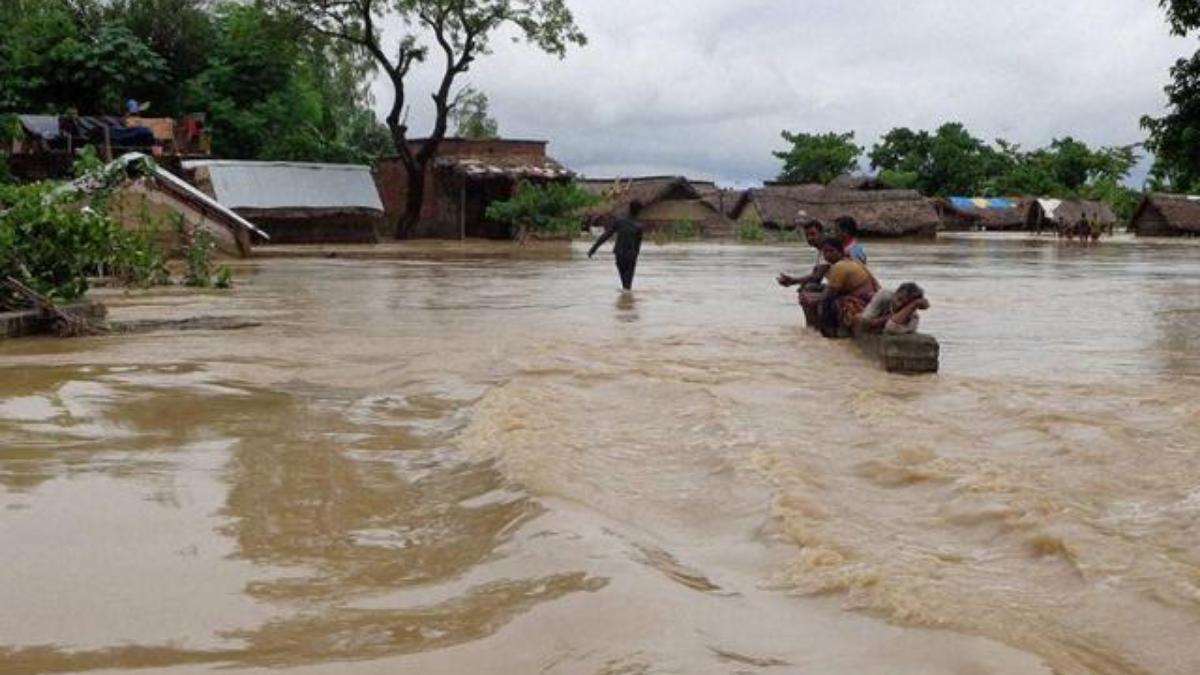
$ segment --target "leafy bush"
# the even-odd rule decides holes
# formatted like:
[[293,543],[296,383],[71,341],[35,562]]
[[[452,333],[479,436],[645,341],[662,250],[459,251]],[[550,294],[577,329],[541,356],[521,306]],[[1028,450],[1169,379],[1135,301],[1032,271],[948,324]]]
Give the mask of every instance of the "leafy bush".
[[523,241],[533,234],[556,236],[574,236],[582,227],[581,211],[598,203],[600,198],[586,191],[574,183],[556,183],[537,185],[521,180],[512,199],[491,203],[485,215],[490,220],[508,224],[516,229],[517,238]]
[[[43,183],[27,186],[0,186],[0,277],[12,277],[52,300],[66,302],[77,300],[88,290],[88,276],[106,272],[128,283],[147,284],[160,282],[164,276],[163,259],[154,244],[142,234],[124,230],[114,223],[100,210],[71,203],[72,192],[54,189],[55,185]],[[0,307],[22,307],[26,301],[5,290],[0,296]]]
[[680,221],[673,226],[671,233],[671,238],[678,241],[691,240],[696,238],[700,235],[695,224],[689,221]]
[[741,222],[738,228],[738,240],[744,242],[762,242],[765,238],[764,228],[758,222]]

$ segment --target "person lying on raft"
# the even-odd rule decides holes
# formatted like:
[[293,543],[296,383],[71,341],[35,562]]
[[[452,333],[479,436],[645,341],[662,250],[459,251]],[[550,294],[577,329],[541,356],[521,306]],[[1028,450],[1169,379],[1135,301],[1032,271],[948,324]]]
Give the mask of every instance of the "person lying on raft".
[[920,319],[917,311],[930,309],[930,304],[925,297],[923,289],[915,283],[909,282],[900,285],[895,291],[879,290],[867,305],[860,316],[856,329],[856,333],[912,334],[918,331]]
[[819,326],[823,335],[831,338],[851,334],[863,311],[880,288],[878,282],[864,264],[846,256],[841,237],[830,237],[822,243],[821,252],[830,268],[826,275],[826,286],[818,301]]
[[804,236],[807,243],[816,252],[816,259],[815,264],[810,274],[802,277],[794,277],[782,272],[777,278],[777,282],[780,286],[787,287],[798,286],[801,293],[807,290],[818,290],[829,268],[822,255],[820,249],[824,237],[822,224],[815,220],[810,220],[802,225]]

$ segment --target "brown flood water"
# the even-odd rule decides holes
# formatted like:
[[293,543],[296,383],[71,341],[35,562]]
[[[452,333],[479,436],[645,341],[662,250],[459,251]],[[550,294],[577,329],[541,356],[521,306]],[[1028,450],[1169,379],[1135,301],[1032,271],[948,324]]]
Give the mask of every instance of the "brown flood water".
[[924,326],[943,340],[943,375],[910,380],[881,373],[846,344],[825,342],[802,329],[792,295],[771,282],[777,270],[804,268],[812,254],[796,247],[652,246],[644,253],[636,294],[620,296],[611,260],[586,261],[580,246],[555,253],[472,244],[400,247],[394,260],[262,260],[242,267],[231,295],[169,290],[107,297],[116,318],[172,318],[213,314],[257,317],[254,330],[0,342],[0,673],[127,672],[461,673],[627,675],[667,673],[1080,674],[1200,673],[1200,309],[1200,244],[1121,240],[1090,247],[1016,238],[960,236],[932,244],[871,244],[872,264],[886,283],[921,280],[935,305]]

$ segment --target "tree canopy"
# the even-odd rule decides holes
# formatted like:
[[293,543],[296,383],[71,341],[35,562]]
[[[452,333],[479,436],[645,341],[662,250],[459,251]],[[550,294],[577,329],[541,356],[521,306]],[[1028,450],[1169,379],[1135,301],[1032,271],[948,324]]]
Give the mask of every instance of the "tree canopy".
[[[395,152],[406,169],[407,181],[405,212],[396,235],[403,238],[418,219],[423,202],[426,170],[446,135],[457,100],[454,91],[456,83],[479,57],[488,55],[491,38],[502,28],[509,27],[524,41],[549,54],[563,58],[569,46],[586,44],[586,38],[577,25],[565,0],[274,0],[275,4],[303,20],[313,32],[335,40],[370,56],[391,82],[394,95],[386,120]],[[415,65],[426,61],[431,53],[439,55],[442,73],[431,96],[434,109],[434,125],[417,149],[410,146],[407,119],[409,74]],[[384,32],[380,23],[389,17],[397,18],[402,33],[393,43]]]
[[864,149],[854,144],[854,132],[840,133],[833,132],[821,134],[795,133],[784,130],[781,137],[791,146],[788,150],[772,153],[785,164],[778,177],[778,181],[792,183],[816,183],[827,184],[839,176],[852,172],[858,167],[858,160]]
[[9,0],[0,4],[0,112],[119,114],[126,99],[151,102],[150,114],[176,117],[193,112],[204,112],[213,132],[214,152],[226,157],[326,161],[365,161],[386,150],[388,137],[372,112],[368,81],[374,65],[369,56],[307,30],[298,17],[260,2],[185,0]]
[[[1165,88],[1168,106],[1161,118],[1148,115],[1142,118],[1142,126],[1150,134],[1146,146],[1156,157],[1150,178],[1157,188],[1188,192],[1200,190],[1200,50],[1191,57],[1178,60],[1170,71],[1171,81]],[[1166,10],[1174,32],[1183,35],[1200,28],[1200,5],[1192,0],[1160,0]]]
[[498,123],[490,114],[490,103],[486,93],[468,87],[461,92],[452,114],[456,127],[456,135],[463,138],[479,140],[499,138],[499,128]]

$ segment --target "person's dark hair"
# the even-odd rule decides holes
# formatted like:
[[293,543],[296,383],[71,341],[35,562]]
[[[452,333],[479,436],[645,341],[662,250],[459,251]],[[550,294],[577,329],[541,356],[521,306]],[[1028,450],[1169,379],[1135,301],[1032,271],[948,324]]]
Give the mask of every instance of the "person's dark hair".
[[840,231],[855,237],[859,236],[860,230],[857,222],[852,216],[840,216],[835,221],[835,226]]
[[630,217],[637,217],[643,209],[644,205],[641,201],[636,199],[631,201],[628,208]]
[[814,229],[823,230],[823,224],[819,220],[811,219],[802,223],[800,228],[802,231],[806,231],[810,229]]
[[912,300],[924,297],[924,291],[919,285],[913,282],[906,282],[897,287],[895,294],[903,296],[910,300]]
[[840,252],[843,251],[843,243],[840,238],[832,236],[831,237],[827,237],[822,240],[820,248],[823,249],[828,247],[836,249]]

